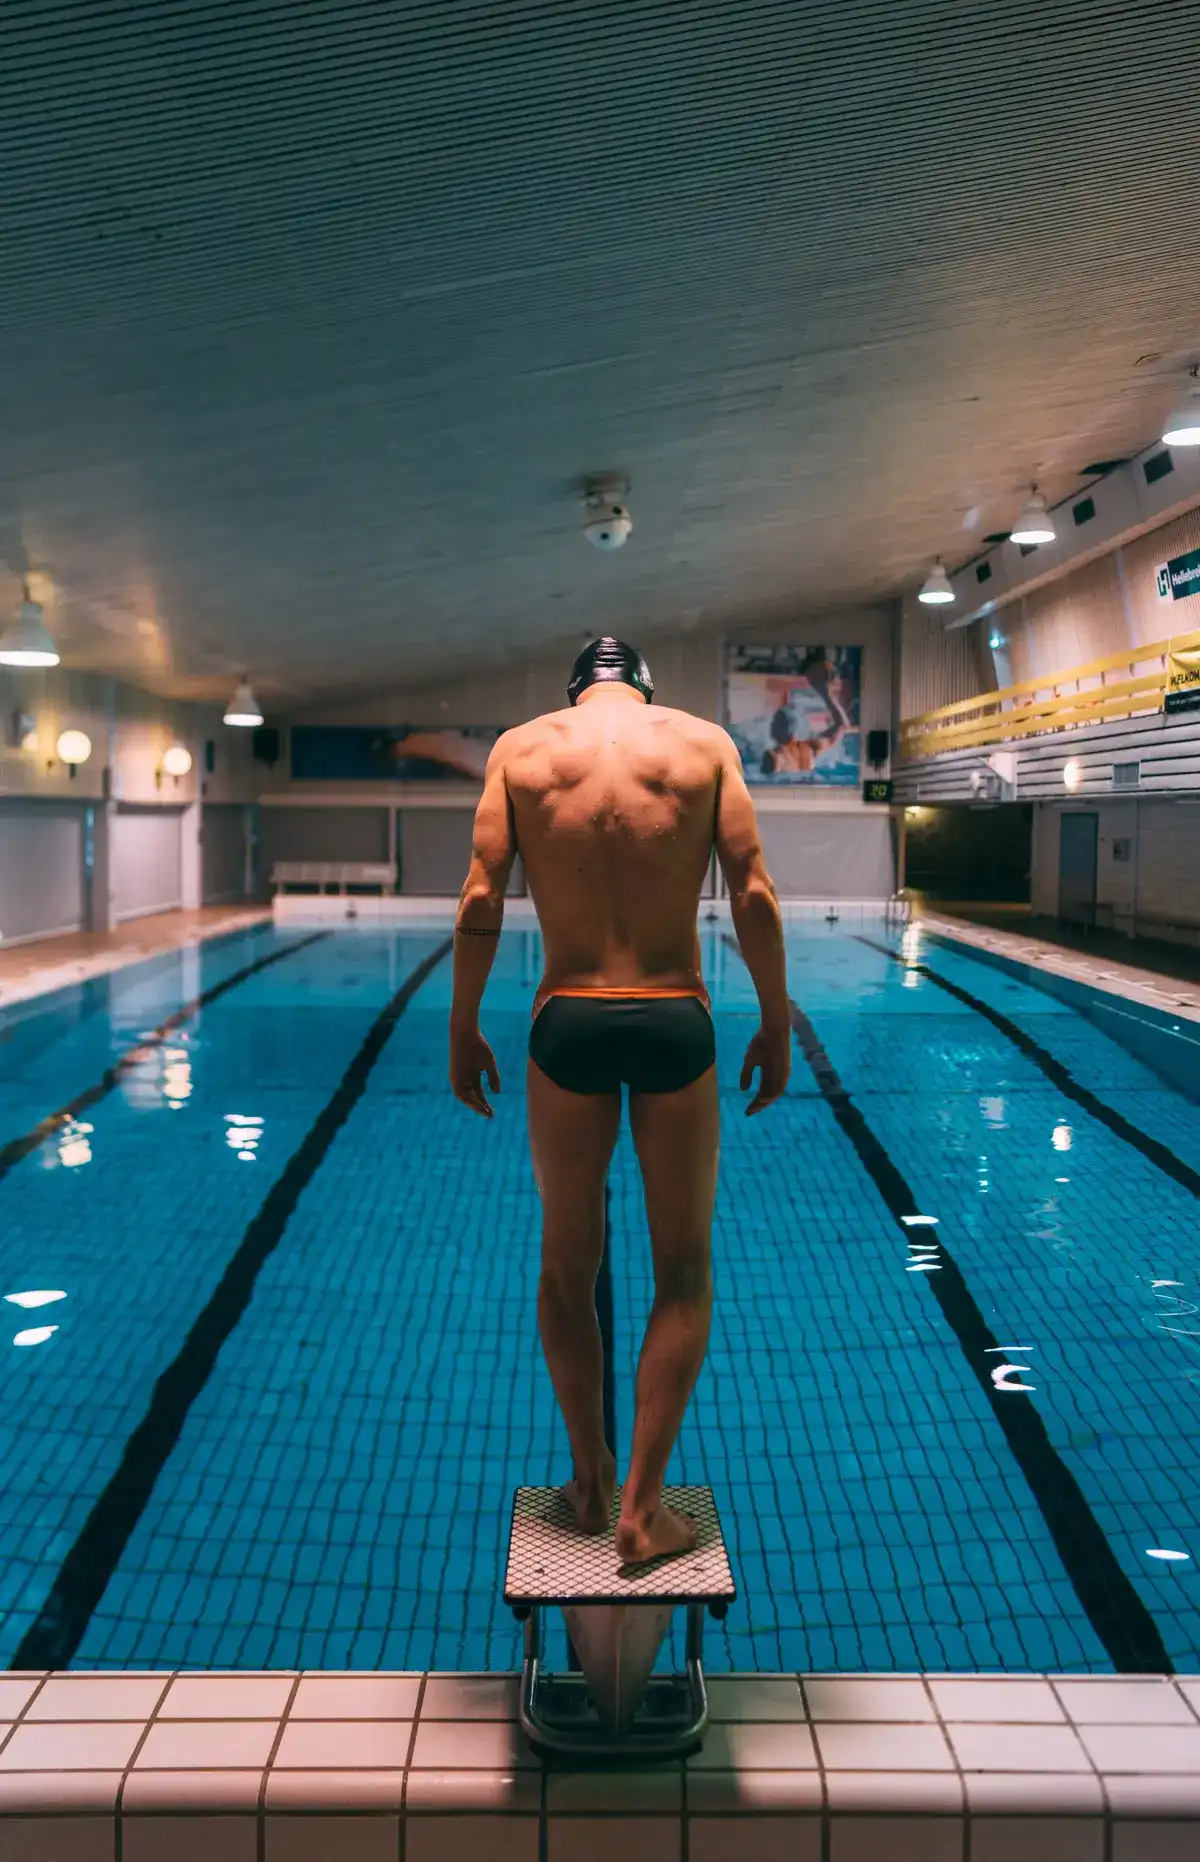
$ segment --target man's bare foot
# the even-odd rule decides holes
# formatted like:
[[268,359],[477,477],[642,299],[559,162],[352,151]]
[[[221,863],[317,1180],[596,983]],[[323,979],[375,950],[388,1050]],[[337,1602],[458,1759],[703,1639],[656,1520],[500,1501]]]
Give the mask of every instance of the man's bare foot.
[[610,1522],[612,1501],[616,1488],[616,1462],[609,1453],[591,1478],[578,1474],[560,1490],[572,1509],[579,1529],[587,1535],[599,1535],[606,1530]]
[[616,1527],[615,1546],[623,1565],[637,1565],[689,1551],[696,1544],[697,1527],[691,1519],[661,1504],[653,1512],[636,1519],[621,1519]]

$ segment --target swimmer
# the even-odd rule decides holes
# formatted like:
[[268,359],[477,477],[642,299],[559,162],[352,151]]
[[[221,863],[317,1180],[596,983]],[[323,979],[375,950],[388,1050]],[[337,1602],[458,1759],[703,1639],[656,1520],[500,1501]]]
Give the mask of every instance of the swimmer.
[[772,716],[770,730],[773,746],[763,751],[760,768],[764,775],[787,773],[809,774],[813,771],[819,757],[837,745],[852,724],[843,694],[843,682],[827,680],[813,667],[806,670],[810,686],[824,698],[831,715],[825,728],[804,739],[798,739],[791,735],[790,713],[782,706]]
[[544,1216],[538,1318],[545,1357],[570,1440],[575,1475],[565,1492],[583,1532],[606,1530],[618,1473],[604,1434],[602,1345],[593,1295],[604,1241],[604,1189],[621,1115],[621,1088],[628,1085],[631,1127],[643,1179],[653,1254],[655,1296],[639,1360],[631,1460],[622,1490],[615,1549],[627,1565],[687,1550],[695,1540],[694,1524],[662,1503],[665,1469],[706,1352],[711,1316],[710,1237],[718,1164],[718,1104],[713,1026],[701,968],[697,910],[714,843],[725,876],[736,933],[757,993],[761,1020],[746,1052],[740,1085],[759,1084],[747,1111],[757,1113],[781,1096],[790,1072],[791,1032],[781,920],[737,750],[724,730],[687,713],[651,705],[654,687],[642,655],[614,638],[603,638],[581,652],[570,675],[567,706],[505,733],[491,752],[457,918],[449,1069],[455,1096],[482,1116],[493,1115],[481,1081],[500,1089],[496,1063],[477,1019],[502,922],[506,883],[519,850],[543,934],[546,968],[535,998],[527,1074],[528,1132]]

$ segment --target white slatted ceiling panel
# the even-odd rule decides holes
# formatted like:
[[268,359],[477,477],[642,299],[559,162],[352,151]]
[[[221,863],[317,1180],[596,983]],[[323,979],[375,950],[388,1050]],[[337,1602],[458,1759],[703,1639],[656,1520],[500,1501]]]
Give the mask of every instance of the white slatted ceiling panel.
[[[1018,487],[1035,474],[1055,496],[1089,459],[1127,452],[1153,435],[1172,384],[1132,374],[1139,353],[1181,354],[1197,338],[1192,285],[1200,93],[1180,78],[1191,0],[1099,0],[1050,8],[1038,0],[932,8],[915,0],[632,0],[607,11],[586,0],[323,0],[9,0],[0,15],[0,396],[0,552],[11,579],[32,562],[62,587],[55,618],[74,664],[122,666],[175,691],[212,691],[244,664],[293,697],[435,675],[471,651],[497,662],[604,625],[637,635],[693,626],[730,630],[892,595],[938,549],[952,553],[968,505],[984,530],[1010,522]],[[631,474],[637,535],[620,557],[597,558],[580,542],[573,487],[584,472],[609,466]]]

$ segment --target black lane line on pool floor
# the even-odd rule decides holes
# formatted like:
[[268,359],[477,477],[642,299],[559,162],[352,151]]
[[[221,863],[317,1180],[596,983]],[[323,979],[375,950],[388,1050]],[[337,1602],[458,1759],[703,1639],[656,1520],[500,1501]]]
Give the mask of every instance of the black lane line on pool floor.
[[129,1437],[117,1469],[99,1495],[64,1561],[40,1611],[22,1638],[10,1666],[17,1671],[64,1668],[73,1657],[186,1422],[190,1409],[212,1374],[219,1352],[248,1307],[259,1272],[278,1244],[300,1199],[363,1093],[386,1044],[416,992],[453,948],[448,937],[416,967],[373,1023],[334,1092],[272,1186],[176,1356],[156,1381],[145,1416]]
[[605,1438],[610,1451],[616,1456],[616,1385],[614,1356],[615,1316],[611,1248],[612,1227],[611,1220],[611,1190],[606,1179],[604,1198],[604,1242],[595,1293],[595,1303],[603,1353],[603,1376],[602,1395]]
[[93,1083],[61,1108],[45,1117],[28,1132],[7,1142],[0,1150],[0,1180],[65,1124],[107,1097],[129,1072],[145,1060],[188,1020],[255,974],[332,935],[329,931],[318,931],[258,958],[187,1002],[122,1055]]
[[[996,1390],[991,1369],[1005,1361],[998,1340],[985,1321],[958,1265],[939,1237],[936,1272],[922,1273],[976,1380],[1033,1495],[1084,1612],[1118,1673],[1172,1674],[1174,1670],[1156,1623],[1119,1561],[1077,1482],[1054,1448],[1040,1414],[1026,1393]],[[909,1185],[847,1091],[806,1013],[793,1001],[789,1002],[793,1030],[823,1097],[908,1242],[914,1236],[903,1219],[923,1213]]]
[[855,935],[858,942],[915,972],[983,1017],[1024,1054],[1055,1087],[1160,1170],[1200,1199],[1200,1174],[1163,1143],[1146,1133],[1077,1080],[1065,1065],[1010,1018],[974,994],[921,962],[911,963],[899,952],[866,936]]
[[[604,1194],[604,1238],[594,1297],[603,1357],[602,1398],[605,1438],[611,1452],[616,1456],[616,1387],[614,1353],[614,1300],[611,1252],[611,1190],[606,1178]],[[573,1673],[582,1673],[582,1665],[568,1634],[567,1639],[567,1669]]]

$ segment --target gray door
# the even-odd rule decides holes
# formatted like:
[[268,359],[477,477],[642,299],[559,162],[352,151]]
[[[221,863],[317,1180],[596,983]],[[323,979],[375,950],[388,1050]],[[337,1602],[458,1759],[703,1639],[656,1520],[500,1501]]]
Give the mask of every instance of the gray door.
[[1089,928],[1095,925],[1097,869],[1098,814],[1063,814],[1060,825],[1059,884],[1059,918]]
[[180,908],[182,887],[181,812],[178,808],[163,808],[121,804],[113,821],[113,869],[117,922]]

